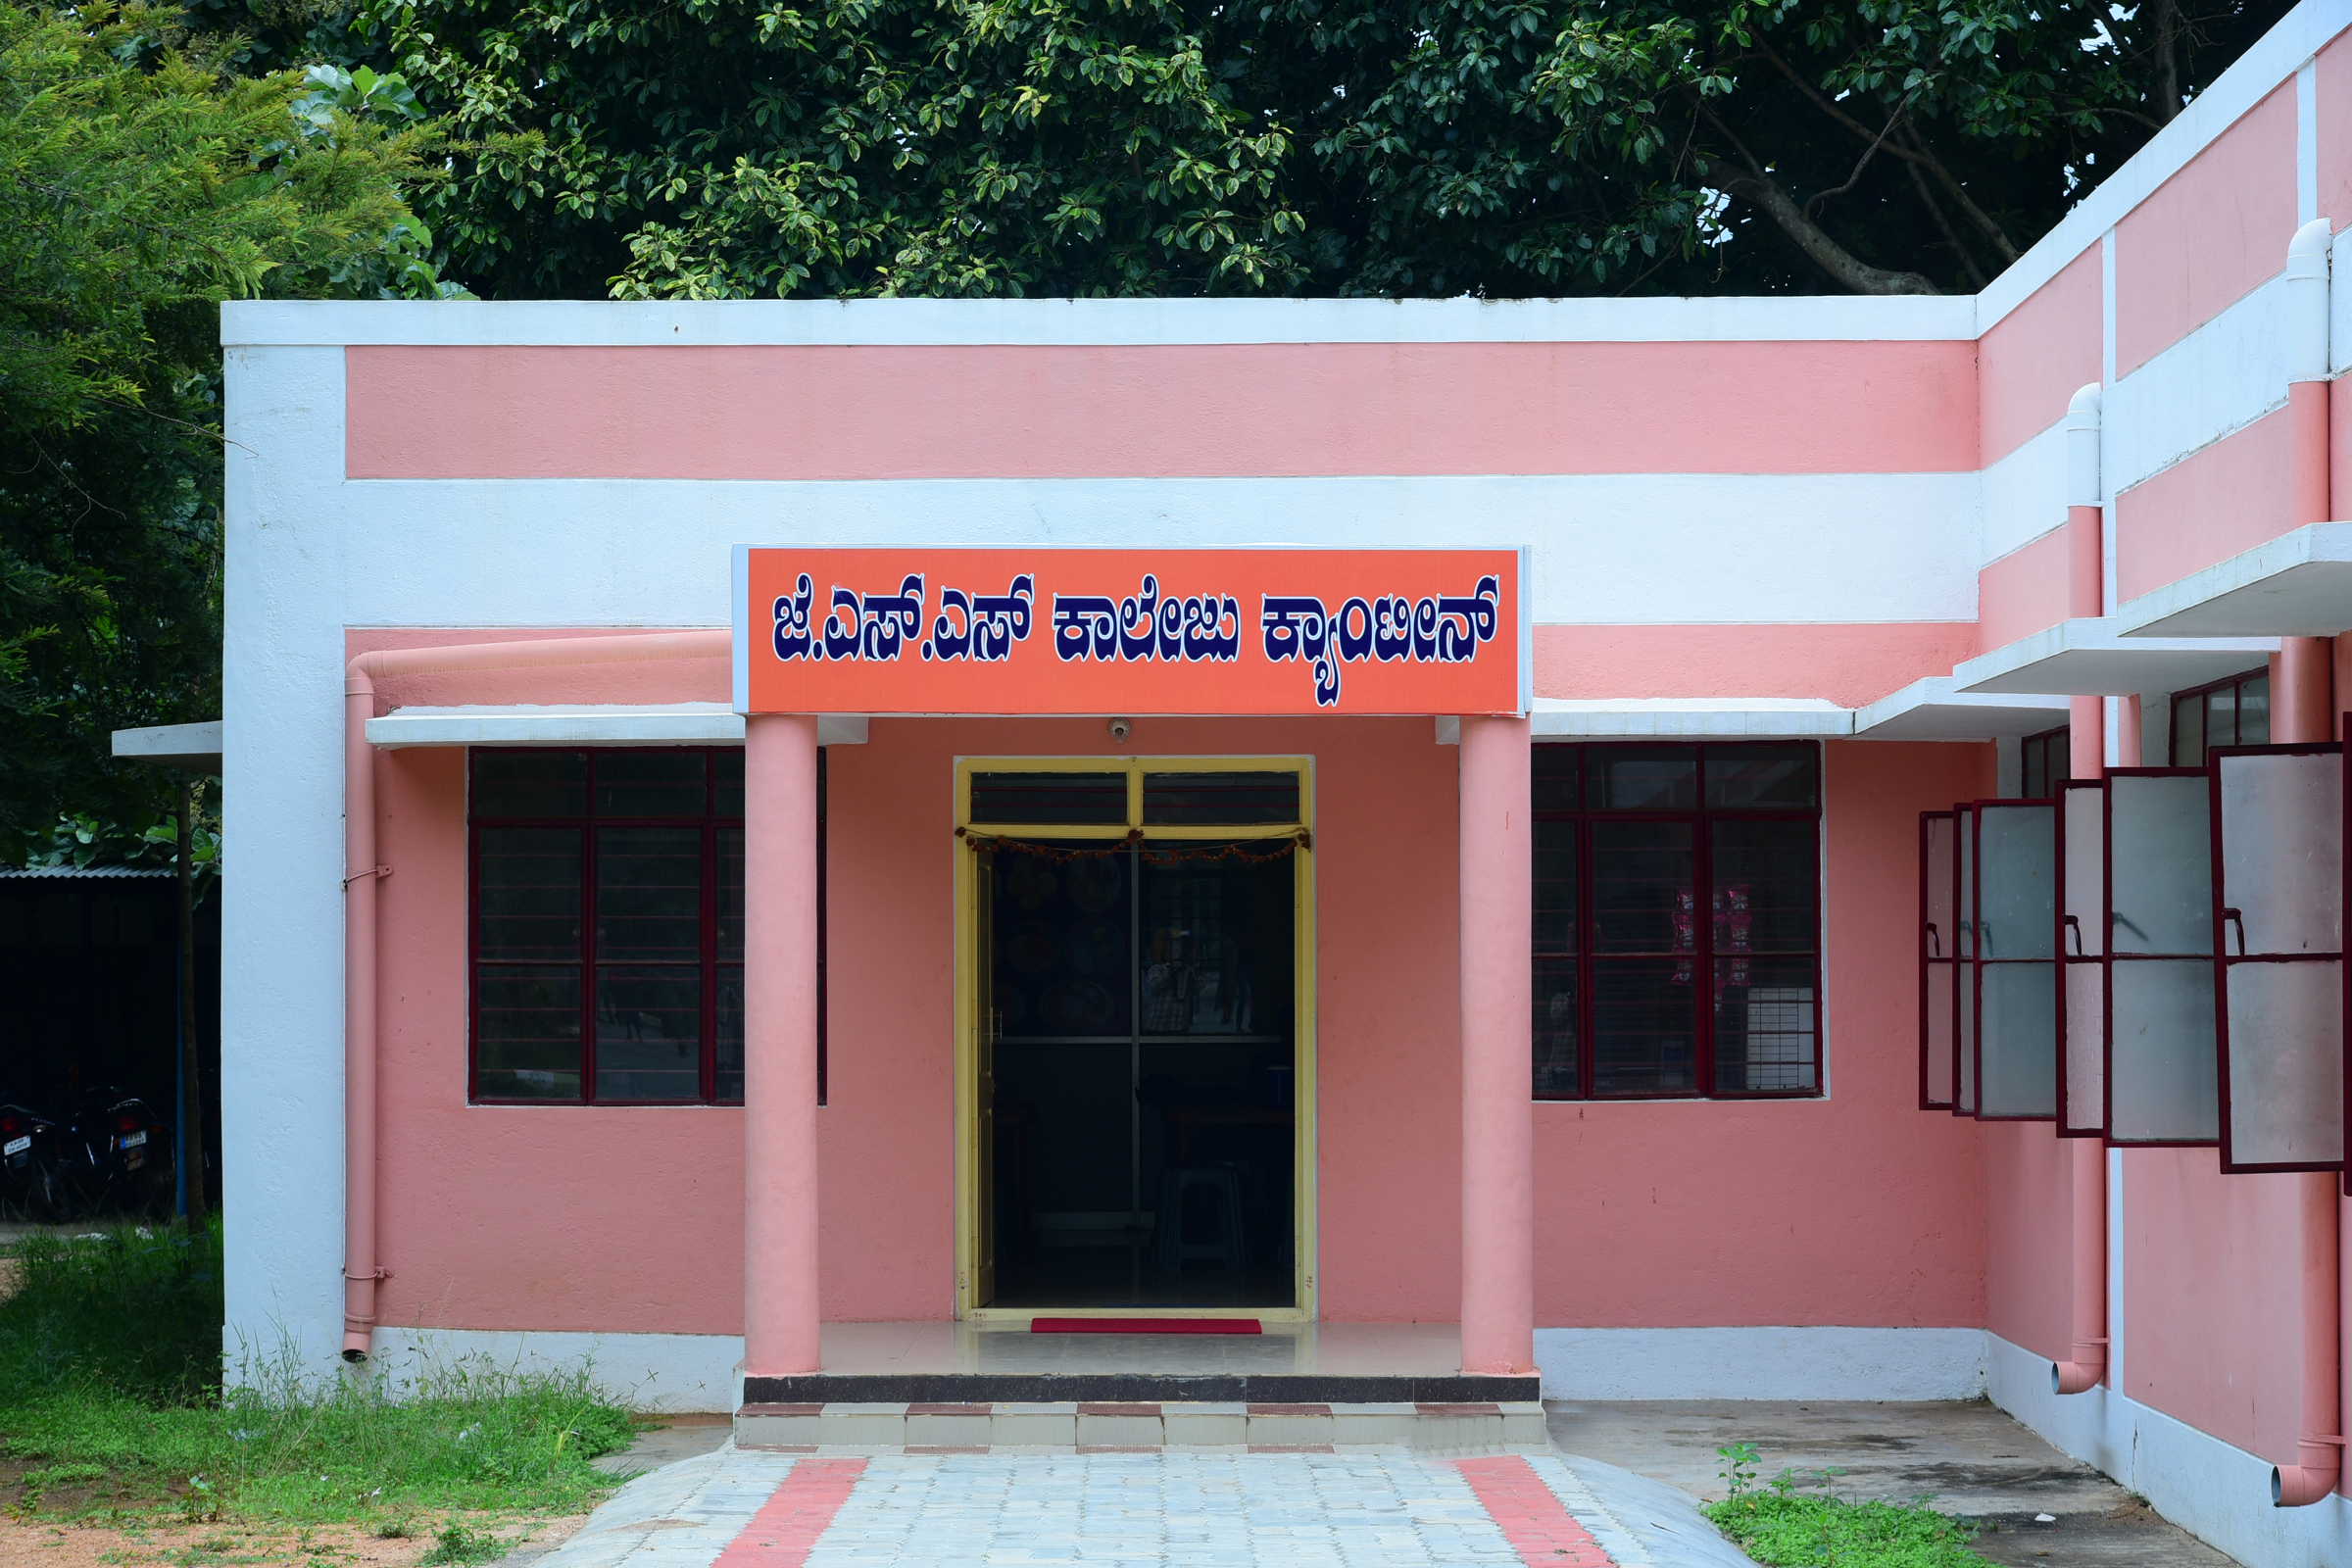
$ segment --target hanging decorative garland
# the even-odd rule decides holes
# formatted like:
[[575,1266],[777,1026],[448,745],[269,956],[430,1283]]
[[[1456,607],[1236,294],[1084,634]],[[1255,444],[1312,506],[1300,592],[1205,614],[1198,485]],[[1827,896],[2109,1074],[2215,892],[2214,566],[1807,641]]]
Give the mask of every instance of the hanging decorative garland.
[[1246,863],[1266,863],[1289,857],[1297,849],[1312,849],[1311,834],[1303,828],[1264,849],[1252,847],[1265,841],[1181,848],[1161,847],[1182,841],[1160,841],[1156,846],[1139,829],[1131,829],[1123,838],[1105,843],[1102,848],[1076,848],[987,836],[958,825],[954,833],[977,854],[1004,850],[1058,865],[1083,860],[1104,859],[1133,848],[1153,864],[1199,861],[1236,860]]

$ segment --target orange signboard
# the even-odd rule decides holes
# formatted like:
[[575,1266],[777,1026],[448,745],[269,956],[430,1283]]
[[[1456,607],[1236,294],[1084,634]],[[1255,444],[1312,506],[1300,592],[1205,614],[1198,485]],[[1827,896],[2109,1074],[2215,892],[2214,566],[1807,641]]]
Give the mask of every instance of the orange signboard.
[[1047,714],[1504,714],[1525,711],[1531,675],[1523,553],[1501,550],[1129,549],[738,547],[735,560],[735,709],[755,712]]

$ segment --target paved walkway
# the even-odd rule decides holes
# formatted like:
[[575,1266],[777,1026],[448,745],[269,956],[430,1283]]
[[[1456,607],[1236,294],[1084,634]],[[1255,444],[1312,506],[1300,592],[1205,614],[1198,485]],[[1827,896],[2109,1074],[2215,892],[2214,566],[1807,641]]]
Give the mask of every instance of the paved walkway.
[[789,1455],[729,1447],[641,1476],[599,1509],[576,1536],[536,1561],[535,1568],[858,1568],[919,1564],[941,1568],[1030,1568],[1058,1563],[1094,1568],[1415,1568],[1444,1564],[1542,1564],[1551,1568],[1744,1568],[1747,1564],[1675,1490],[1600,1463],[1552,1455],[1425,1458],[1399,1454],[990,1453],[848,1457]]

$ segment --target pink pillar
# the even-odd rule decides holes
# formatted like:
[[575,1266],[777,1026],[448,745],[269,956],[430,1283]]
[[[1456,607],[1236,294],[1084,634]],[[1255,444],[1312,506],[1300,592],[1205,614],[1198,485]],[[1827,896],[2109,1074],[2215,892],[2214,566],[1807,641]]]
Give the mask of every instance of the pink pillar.
[[1465,1373],[1524,1375],[1534,1372],[1531,961],[1532,936],[1531,730],[1528,718],[1462,718],[1459,744],[1460,1018],[1462,1076],[1462,1369]]
[[2104,745],[2104,697],[2076,695],[2069,700],[2069,777],[2082,780],[2095,780],[2105,777]]
[[808,715],[754,715],[746,722],[745,949],[745,1119],[746,1133],[745,1259],[745,1373],[754,1376],[786,1375],[819,1370],[816,1064],[816,927],[814,843],[816,808],[816,718]]

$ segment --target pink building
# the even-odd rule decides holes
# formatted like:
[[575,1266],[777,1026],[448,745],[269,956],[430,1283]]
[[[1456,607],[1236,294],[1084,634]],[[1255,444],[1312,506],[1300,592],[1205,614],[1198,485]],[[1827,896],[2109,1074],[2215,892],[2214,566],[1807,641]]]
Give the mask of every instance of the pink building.
[[842,1396],[825,1378],[1055,1316],[1250,1318],[1300,1343],[1418,1346],[1413,1398],[1959,1397],[1984,1396],[2249,1564],[2352,1563],[2340,1461],[2345,1403],[2341,714],[2352,695],[2352,287],[2329,285],[2331,239],[2352,213],[2352,2],[2310,0],[1977,298],[1362,302],[234,304],[223,312],[229,395],[224,1079],[231,1347],[581,1361],[647,1399],[702,1409]]

